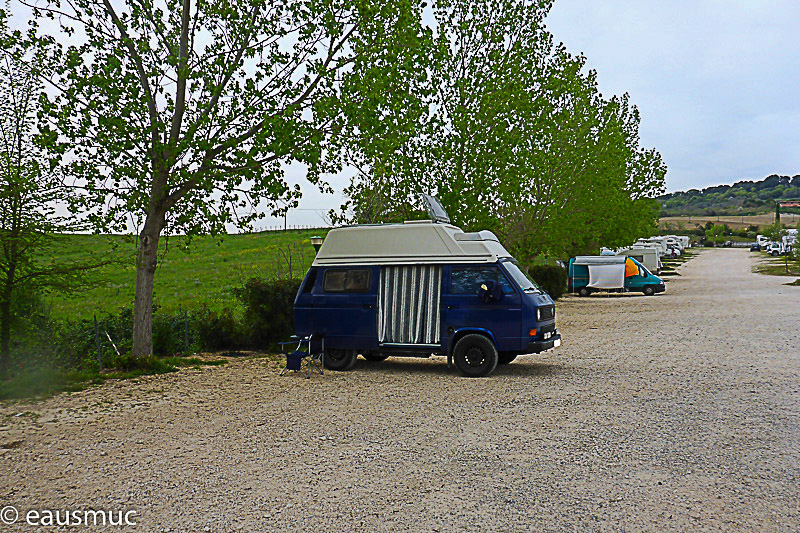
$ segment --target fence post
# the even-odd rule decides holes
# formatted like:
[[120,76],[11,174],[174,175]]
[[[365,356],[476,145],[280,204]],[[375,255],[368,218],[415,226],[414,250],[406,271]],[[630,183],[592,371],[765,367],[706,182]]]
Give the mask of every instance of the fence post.
[[184,311],[184,337],[185,351],[188,351],[189,347],[188,328],[188,311]]
[[98,323],[96,316],[94,313],[94,325],[96,345],[97,355],[97,359],[99,366],[99,368],[102,372],[103,366],[101,357],[100,342]]

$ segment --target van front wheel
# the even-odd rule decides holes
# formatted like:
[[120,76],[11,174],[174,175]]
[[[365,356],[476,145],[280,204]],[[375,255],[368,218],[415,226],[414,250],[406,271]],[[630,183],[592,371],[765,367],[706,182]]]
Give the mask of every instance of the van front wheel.
[[479,334],[468,334],[458,341],[453,352],[453,358],[455,365],[462,374],[468,377],[482,377],[487,376],[494,371],[498,363],[498,353],[494,344],[491,340],[484,336]]
[[646,296],[651,296],[653,295],[655,291],[654,291],[653,287],[649,286],[645,286],[643,290],[643,294]]
[[357,358],[357,353],[355,350],[335,349],[326,349],[324,353],[324,367],[327,369],[341,371],[348,370],[354,366]]

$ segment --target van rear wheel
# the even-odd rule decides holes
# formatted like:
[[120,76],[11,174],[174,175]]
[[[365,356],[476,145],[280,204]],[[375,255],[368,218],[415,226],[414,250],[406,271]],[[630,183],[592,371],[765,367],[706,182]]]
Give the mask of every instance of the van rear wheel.
[[494,344],[491,340],[484,336],[479,334],[468,334],[458,341],[453,352],[453,360],[457,368],[464,376],[471,377],[482,377],[487,376],[494,371],[498,363],[498,353]]
[[590,289],[587,287],[581,287],[578,291],[579,296],[586,297],[590,295],[591,293]]
[[326,349],[324,353],[324,366],[326,369],[342,371],[351,369],[355,364],[357,357],[357,353],[355,350],[335,349]]

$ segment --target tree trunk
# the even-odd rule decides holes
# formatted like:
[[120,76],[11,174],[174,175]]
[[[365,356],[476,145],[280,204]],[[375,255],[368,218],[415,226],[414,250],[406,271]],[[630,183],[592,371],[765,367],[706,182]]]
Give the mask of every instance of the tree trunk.
[[11,327],[11,299],[13,291],[13,283],[15,275],[16,265],[16,260],[12,260],[11,264],[7,273],[7,277],[2,289],[2,296],[0,296],[0,378],[6,378],[10,369],[10,349]]
[[165,214],[148,215],[139,239],[139,246],[137,258],[137,272],[135,294],[133,324],[133,338],[132,355],[136,358],[144,358],[152,355],[152,326],[154,277],[157,265],[157,256],[159,237],[164,226]]
[[10,367],[10,336],[11,308],[10,299],[5,294],[0,303],[0,378],[5,378],[8,374]]

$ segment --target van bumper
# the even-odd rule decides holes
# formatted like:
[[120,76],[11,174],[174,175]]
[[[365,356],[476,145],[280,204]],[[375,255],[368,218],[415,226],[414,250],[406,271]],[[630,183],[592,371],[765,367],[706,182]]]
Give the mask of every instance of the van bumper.
[[539,353],[561,345],[561,334],[555,334],[550,338],[546,340],[540,341],[535,341],[527,343],[525,353]]

